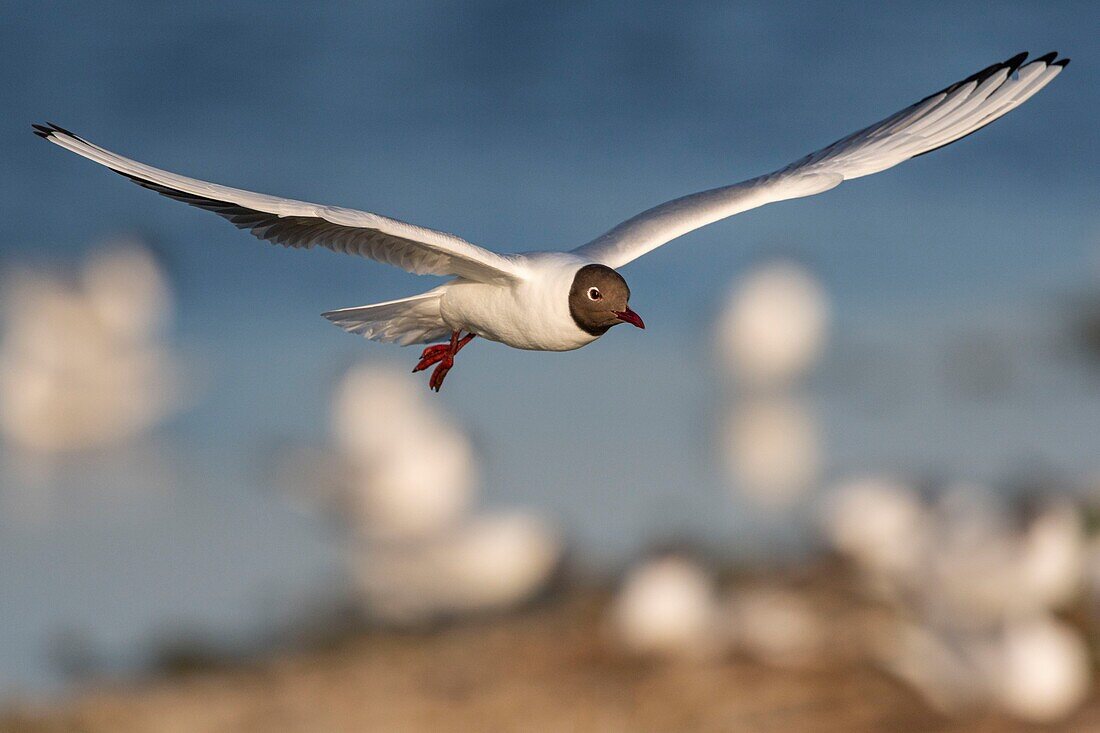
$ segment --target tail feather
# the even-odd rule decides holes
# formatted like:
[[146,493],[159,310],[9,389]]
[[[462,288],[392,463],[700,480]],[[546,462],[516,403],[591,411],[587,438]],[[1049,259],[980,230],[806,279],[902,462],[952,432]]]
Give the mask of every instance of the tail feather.
[[361,335],[369,339],[384,342],[398,342],[401,346],[436,341],[449,335],[451,330],[443,321],[440,312],[440,293],[434,290],[406,298],[380,303],[331,311],[321,314],[327,319],[349,332]]

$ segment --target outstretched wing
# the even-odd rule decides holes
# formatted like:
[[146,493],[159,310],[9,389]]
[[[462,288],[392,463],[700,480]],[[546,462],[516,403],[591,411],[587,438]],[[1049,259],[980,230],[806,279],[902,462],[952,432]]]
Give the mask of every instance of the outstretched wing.
[[616,269],[673,239],[707,224],[769,203],[817,194],[839,185],[843,181],[875,173],[957,141],[996,120],[1034,95],[1062,71],[1070,59],[1056,60],[1058,54],[1052,52],[1025,65],[1026,52],[985,69],[934,94],[873,125],[852,134],[773,173],[730,186],[689,195],[654,207],[624,222],[573,252]]
[[93,144],[60,127],[51,125],[33,125],[36,134],[62,147],[105,166],[142,186],[174,199],[218,214],[239,228],[248,230],[256,237],[290,247],[309,248],[319,245],[335,251],[358,255],[399,267],[415,274],[454,275],[482,282],[498,282],[524,278],[522,266],[514,259],[484,249],[453,235],[363,211],[315,204],[245,191],[185,177],[136,162]]

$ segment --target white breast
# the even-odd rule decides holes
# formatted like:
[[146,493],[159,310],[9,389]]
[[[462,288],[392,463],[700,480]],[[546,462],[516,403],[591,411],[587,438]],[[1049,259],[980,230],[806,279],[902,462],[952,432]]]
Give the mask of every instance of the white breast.
[[588,261],[568,253],[549,252],[524,254],[530,276],[526,279],[509,285],[487,284],[458,279],[445,285],[440,307],[443,320],[454,330],[470,331],[488,339],[521,349],[552,351],[567,351],[583,346],[598,338],[578,328],[570,313],[568,305],[569,291],[576,273]]

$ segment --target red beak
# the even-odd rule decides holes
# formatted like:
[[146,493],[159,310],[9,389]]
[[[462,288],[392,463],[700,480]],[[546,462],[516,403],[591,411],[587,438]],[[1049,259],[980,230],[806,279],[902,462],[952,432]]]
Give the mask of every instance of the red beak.
[[640,316],[628,307],[623,312],[613,312],[615,316],[624,322],[629,323],[641,329],[645,329],[644,323]]

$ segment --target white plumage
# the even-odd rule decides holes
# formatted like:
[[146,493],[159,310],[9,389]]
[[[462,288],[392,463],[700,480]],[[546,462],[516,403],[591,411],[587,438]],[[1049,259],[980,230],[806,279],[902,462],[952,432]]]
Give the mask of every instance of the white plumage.
[[996,120],[1034,95],[1062,71],[1069,59],[1057,60],[1053,52],[1022,67],[1027,54],[1021,54],[985,69],[922,100],[881,121],[848,136],[777,171],[737,184],[693,194],[660,205],[631,218],[574,252],[617,269],[676,237],[721,219],[773,202],[813,195],[831,189],[842,182],[881,171],[954,142]]
[[441,292],[437,289],[409,297],[381,303],[326,312],[323,316],[347,331],[379,342],[396,342],[402,345],[432,342],[446,337],[451,331],[441,319],[440,304]]
[[592,263],[617,268],[694,229],[764,204],[818,194],[851,179],[881,171],[965,137],[1014,109],[1047,85],[1069,62],[1051,53],[1025,64],[1026,53],[995,64],[880,121],[772,173],[737,184],[685,196],[645,211],[571,252],[497,254],[450,234],[366,212],[297,201],[213,184],[150,167],[104,149],[54,125],[34,127],[37,134],[62,147],[101,164],[158,193],[213,212],[262,239],[292,247],[322,246],[394,265],[416,274],[455,276],[453,280],[429,292],[399,300],[330,312],[324,315],[347,330],[377,340],[407,344],[431,342],[462,330],[521,349],[573,350],[594,340],[604,332],[582,327],[571,309],[570,292],[579,269]]

